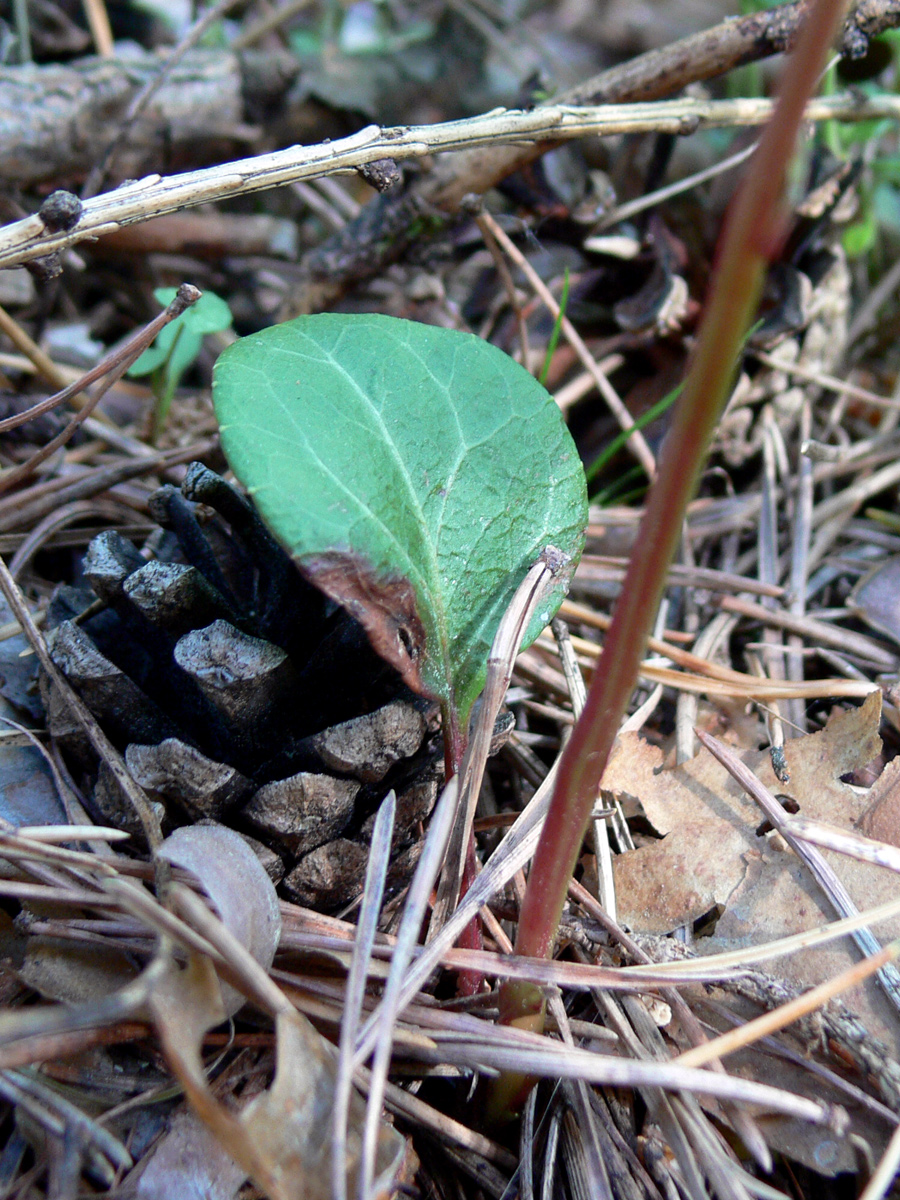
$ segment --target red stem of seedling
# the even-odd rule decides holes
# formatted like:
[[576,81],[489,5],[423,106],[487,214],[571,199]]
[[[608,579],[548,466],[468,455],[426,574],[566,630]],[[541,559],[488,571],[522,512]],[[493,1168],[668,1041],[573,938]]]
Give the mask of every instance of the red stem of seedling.
[[463,734],[460,726],[459,715],[454,703],[448,702],[441,702],[441,721],[443,732],[445,777],[447,781],[459,771],[466,746],[466,738]]
[[[459,948],[480,950],[484,948],[481,917],[476,915],[463,930],[457,940]],[[465,896],[475,879],[477,874],[474,835],[470,833],[468,846],[466,851],[460,888],[460,899]],[[462,970],[457,977],[457,994],[462,997],[477,995],[482,989],[484,981],[483,972]]]
[[[442,726],[445,731],[444,750],[445,778],[448,780],[459,772],[468,739],[463,736],[455,704],[445,702],[442,706]],[[482,927],[480,917],[475,916],[460,934],[457,944],[464,949],[483,949]],[[463,877],[461,881],[460,898],[465,895],[476,875],[474,838],[470,835],[464,863]],[[459,976],[459,994],[465,996],[477,994],[481,989],[484,977],[480,972],[460,971]]]
[[[637,543],[640,549],[633,554],[583,712],[562,755],[555,791],[531,869],[518,925],[516,954],[549,958],[553,948],[567,890],[617,730],[636,683],[639,668],[683,526],[687,506],[694,493],[718,419],[730,391],[742,343],[758,303],[768,261],[778,253],[785,227],[784,185],[806,102],[815,87],[845,7],[845,0],[814,0],[782,80],[777,106],[729,212],[720,242],[706,311],[681,397],[677,402],[656,479],[651,488]],[[544,1001],[537,985],[512,982],[500,988],[501,1022],[539,1030],[543,1028]],[[533,1082],[524,1076],[506,1075],[496,1082],[489,1103],[492,1117],[500,1120],[516,1111]]]

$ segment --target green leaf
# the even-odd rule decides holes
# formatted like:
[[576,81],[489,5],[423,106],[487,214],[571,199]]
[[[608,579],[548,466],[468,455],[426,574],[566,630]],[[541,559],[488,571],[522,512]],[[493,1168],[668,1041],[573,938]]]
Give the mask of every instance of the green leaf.
[[[215,367],[213,393],[224,451],[235,474],[248,489],[265,522],[308,577],[360,619],[376,649],[402,672],[410,686],[445,703],[463,728],[483,683],[488,653],[497,625],[520,581],[546,545],[552,544],[571,556],[573,569],[582,548],[587,514],[585,476],[575,446],[551,397],[531,375],[498,349],[472,335],[379,315],[324,314],[299,318],[240,340],[222,354]],[[569,582],[561,578],[527,633],[530,642],[556,611]]]
[[301,59],[317,59],[322,51],[322,39],[320,34],[314,30],[297,28],[290,31],[287,36],[289,44],[294,54]]
[[[201,347],[203,335],[228,329],[232,322],[232,315],[226,302],[214,293],[208,291],[203,293],[197,302],[161,330],[153,344],[136,361],[128,371],[129,377],[140,377],[151,373],[168,363],[168,374],[174,389],[183,373],[196,359]],[[162,307],[166,307],[175,297],[177,288],[159,288],[153,294]]]
[[873,215],[877,225],[889,230],[895,237],[900,231],[900,192],[895,185],[887,183],[880,183],[875,186],[872,195],[872,207]]
[[165,343],[162,339],[169,327],[165,327],[157,337],[154,343],[143,352],[127,371],[127,375],[132,378],[139,378],[151,373],[163,365],[168,358],[171,347],[171,335]]
[[540,384],[545,385],[558,343],[568,303],[570,283],[569,267],[565,266],[563,285],[558,311],[546,350],[543,365],[538,377]]
[[885,155],[877,158],[871,163],[870,168],[874,177],[894,184],[900,183],[900,155]]
[[877,225],[874,213],[870,206],[861,220],[850,225],[843,231],[842,240],[845,251],[850,258],[860,257],[867,253],[874,245],[877,234]]
[[174,331],[167,361],[167,373],[175,382],[174,387],[190,365],[196,360],[202,345],[202,336],[186,326],[182,326]]
[[[188,308],[173,324],[179,321],[184,323],[185,328],[200,335],[223,331],[231,326],[233,317],[226,301],[211,291],[205,291],[195,304]],[[174,297],[174,289],[161,289],[155,294],[162,304],[169,304]],[[160,296],[164,290],[167,298],[163,300]]]
[[[893,120],[885,118],[874,118],[853,123],[837,125],[837,140],[846,153],[854,149],[885,138],[894,128]],[[882,90],[867,83],[856,84],[853,90],[875,97],[885,94]]]

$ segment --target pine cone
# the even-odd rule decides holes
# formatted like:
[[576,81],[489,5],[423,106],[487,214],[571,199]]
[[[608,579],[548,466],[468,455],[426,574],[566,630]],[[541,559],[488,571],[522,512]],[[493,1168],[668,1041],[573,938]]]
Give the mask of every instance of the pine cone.
[[[435,801],[442,772],[434,706],[408,690],[398,675],[373,652],[359,623],[307,582],[268,532],[247,499],[201,463],[189,467],[180,491],[167,485],[151,497],[151,513],[161,527],[142,552],[116,532],[105,532],[92,540],[82,565],[87,587],[61,586],[53,597],[48,620],[50,653],[125,756],[130,772],[161,806],[164,824],[171,826],[209,819],[229,824],[249,838],[288,898],[317,909],[333,909],[354,899],[361,887],[375,808],[392,786],[399,800],[389,885],[404,885],[418,856],[422,827]],[[140,827],[104,763],[98,766],[83,735],[45,679],[44,692],[51,731],[85,775],[96,818],[140,836]]]

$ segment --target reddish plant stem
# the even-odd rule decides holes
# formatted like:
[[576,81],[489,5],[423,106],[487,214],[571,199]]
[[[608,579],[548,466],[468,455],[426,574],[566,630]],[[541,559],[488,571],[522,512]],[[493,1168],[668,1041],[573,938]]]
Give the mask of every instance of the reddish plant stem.
[[[636,683],[639,667],[664,588],[667,571],[678,545],[687,505],[694,493],[721,410],[730,391],[742,342],[758,303],[768,261],[778,252],[785,226],[784,184],[806,100],[814,89],[845,8],[844,0],[814,0],[787,70],[783,73],[777,107],[726,219],[705,314],[687,376],[664,447],[657,476],[649,494],[636,551],[632,557],[585,707],[562,756],[555,791],[531,870],[517,930],[516,954],[543,957],[551,955],[567,890],[618,727]],[[543,997],[537,985],[511,982],[500,989],[501,1022],[534,1029],[543,1027]],[[497,1081],[491,1101],[492,1114],[499,1118],[517,1109],[532,1081],[508,1075]]]
[[461,730],[458,711],[453,701],[441,701],[441,722],[443,734],[445,778],[448,782],[459,770],[465,750],[467,738],[463,734]]
[[[461,948],[482,950],[484,947],[481,915],[476,915],[460,934],[457,944]],[[474,833],[470,833],[465,859],[460,889],[460,899],[465,896],[477,876]],[[464,997],[478,994],[483,989],[484,977],[482,972],[464,970],[459,972],[457,980],[457,994]]]
[[[468,739],[462,735],[458,714],[454,703],[442,704],[442,726],[445,731],[444,742],[444,760],[446,781],[459,772]],[[468,949],[483,949],[483,941],[481,919],[476,915],[459,936],[458,945]],[[460,898],[465,895],[476,875],[474,834],[470,834],[465,860],[460,893]],[[458,979],[458,994],[464,996],[475,995],[481,990],[484,976],[479,972],[460,971]]]

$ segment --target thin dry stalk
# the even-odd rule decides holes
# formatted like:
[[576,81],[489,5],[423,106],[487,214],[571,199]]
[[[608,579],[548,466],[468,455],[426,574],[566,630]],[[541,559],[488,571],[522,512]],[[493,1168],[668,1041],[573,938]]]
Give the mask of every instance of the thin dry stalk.
[[[618,205],[603,217],[596,228],[600,230],[620,224],[649,209],[658,206],[667,200],[686,192],[741,165],[755,152],[758,143],[754,142],[711,166],[683,178],[667,186],[656,189],[634,200]],[[585,244],[586,249],[592,249],[590,237]]]
[[375,939],[388,870],[396,807],[396,796],[392,789],[379,806],[373,830],[361,905],[347,981],[346,998],[341,1019],[338,1060],[335,1085],[331,1180],[333,1200],[346,1200],[346,1160],[348,1113],[352,1090],[354,1050],[364,1001],[367,975]]
[[[28,528],[61,505],[111,490],[134,479],[153,473],[164,475],[170,468],[195,459],[201,459],[217,447],[217,439],[209,439],[173,450],[156,452],[148,456],[110,466],[84,470],[83,474],[74,473],[42,482],[4,499],[0,499],[0,529],[7,531],[13,529]],[[114,492],[114,497],[125,503],[129,497]]]
[[[768,583],[723,570],[680,563],[673,563],[668,570],[668,585],[715,592],[737,592],[777,598],[784,597],[786,589],[777,583]],[[587,553],[582,556],[576,576],[577,582],[582,583],[592,579],[597,571],[597,577],[603,581],[623,579],[628,560],[622,557]],[[572,616],[579,612],[584,614],[581,618],[584,623],[607,629],[612,619],[575,602],[565,601],[567,608],[559,610],[565,615]],[[690,633],[681,633],[681,637],[690,640]]]
[[483,779],[495,723],[508,688],[515,659],[526,631],[553,581],[565,565],[565,557],[552,547],[547,547],[519,586],[497,629],[488,658],[486,683],[477,707],[471,735],[461,768],[457,811],[447,848],[429,928],[429,939],[433,938],[457,905],[464,867],[464,858],[471,839],[475,810]]
[[[900,898],[850,917],[843,918],[798,934],[734,951],[680,960],[614,968],[553,959],[549,960],[499,954],[492,951],[442,947],[436,955],[433,943],[415,950],[417,977],[425,961],[430,975],[439,965],[453,971],[472,970],[489,977],[528,980],[547,988],[586,990],[599,987],[614,991],[639,991],[661,986],[719,982],[738,979],[750,966],[833,941],[860,928],[896,916],[900,911]],[[297,928],[284,932],[279,946],[285,950],[322,951],[349,962],[349,945],[353,939],[351,926],[345,936],[309,933]],[[372,980],[385,978],[384,960],[392,958],[393,944],[374,943],[369,969]],[[573,880],[570,893],[602,923],[608,924],[610,919],[583,887]],[[444,930],[439,936],[442,942],[451,941]],[[497,1030],[498,1037],[506,1030]]]
[[849,383],[829,374],[809,369],[797,363],[784,361],[775,354],[753,348],[749,352],[754,358],[775,370],[796,377],[831,392],[854,399],[858,399],[879,409],[894,410],[900,409],[900,400],[887,398],[860,386]]
[[641,1062],[596,1054],[593,1050],[568,1047],[545,1039],[545,1048],[510,1047],[496,1038],[492,1029],[477,1039],[447,1041],[440,1048],[440,1060],[471,1068],[521,1072],[537,1078],[582,1080],[596,1085],[639,1089],[647,1087],[705,1095],[737,1104],[758,1105],[765,1111],[783,1113],[830,1128],[840,1135],[846,1129],[847,1117],[843,1109],[809,1100],[771,1086],[701,1069],[683,1068],[673,1063]]
[[[444,1142],[452,1143],[510,1172],[515,1170],[517,1163],[516,1157],[503,1146],[434,1108],[410,1092],[388,1081],[385,1088],[385,1104],[389,1110],[403,1117],[414,1124],[431,1131]],[[365,1067],[358,1067],[356,1077],[362,1088],[369,1090],[370,1074]]]
[[900,1166],[900,1128],[893,1134],[886,1150],[875,1171],[861,1195],[859,1200],[882,1200],[887,1194],[895,1180]]
[[[69,389],[65,372],[54,363],[5,309],[0,305],[0,329],[33,366],[36,372],[54,387],[65,390]],[[83,384],[79,384],[68,398],[74,407],[83,407],[87,402],[87,398],[79,395]],[[40,409],[36,408],[16,419],[17,424],[23,423],[46,409]],[[13,427],[6,422],[1,422],[0,429]]]
[[792,836],[862,861],[900,872],[900,848],[889,844],[855,834],[826,823],[795,816],[784,822],[785,828]]
[[[166,325],[179,316],[200,298],[201,293],[191,285],[182,284],[173,300],[162,313],[120,347],[105,357],[102,363],[89,374],[95,376],[99,373],[102,380],[86,403],[57,436],[51,439],[23,463],[4,472],[0,477],[0,494],[7,491],[35,472],[38,466],[69,441],[77,429],[91,414],[111,386],[120,379]],[[83,378],[74,388],[73,395],[84,389],[85,383]],[[60,403],[59,397],[53,397],[54,403]],[[28,420],[29,414],[20,414]]]
[[94,517],[103,522],[103,528],[120,526],[127,521],[129,514],[121,506],[109,501],[96,500],[92,501],[76,501],[50,514],[41,521],[22,539],[9,564],[10,573],[15,579],[38,552],[50,541],[54,534],[72,524]]
[[523,1109],[519,1140],[519,1155],[518,1176],[521,1192],[521,1200],[534,1200],[534,1177],[536,1117],[537,1096],[533,1092],[529,1097]]
[[[557,646],[563,671],[569,691],[573,714],[576,720],[580,717],[586,701],[587,691],[575,654],[568,628],[562,620],[556,618],[552,623],[552,630]],[[601,904],[615,919],[616,913],[615,887],[608,827],[604,817],[595,817],[593,821],[595,852],[597,857]],[[617,830],[628,830],[617,801]]]
[[291,185],[292,189],[298,198],[334,232],[342,231],[347,224],[347,217],[334,202],[331,198],[325,197],[315,185],[316,181],[309,183],[298,181]]
[[[148,845],[154,850],[162,843],[162,834],[158,817],[143,789],[133,780],[125,765],[123,758],[109,740],[88,708],[74,690],[52,659],[42,635],[35,625],[24,599],[6,564],[0,558],[0,589],[46,673],[78,721],[97,753],[105,762],[140,819]],[[164,883],[169,873],[161,859],[158,865],[158,882]]]
[[[637,962],[648,966],[652,966],[652,960],[620,927],[614,917],[595,904],[590,894],[574,879],[570,886],[570,895],[607,928]],[[739,1135],[764,1171],[771,1171],[771,1156],[761,1133],[751,1116],[739,1108],[726,1108],[727,1113]],[[699,1022],[679,992],[673,988],[667,988],[661,994],[671,1006],[688,1040],[696,1047],[708,1046],[709,1041]],[[725,1069],[720,1060],[713,1056],[710,1061],[714,1070],[724,1074]]]
[[594,357],[539,275],[491,215],[483,209],[481,219],[493,237],[513,263],[524,273],[530,285],[560,325],[561,331],[590,375],[621,429],[629,433],[627,445],[650,479],[654,477],[656,469],[655,460],[641,432],[635,428],[634,420],[606,376],[600,369]]
[[900,283],[900,260],[896,260],[889,268],[869,293],[866,299],[854,316],[848,330],[845,349],[851,346],[875,323],[880,309],[896,292]]
[[830,1000],[863,981],[900,957],[900,938],[876,954],[855,965],[792,1001],[702,1045],[682,1053],[673,1061],[692,1066],[703,1066],[713,1060],[728,1055],[780,1030],[815,1011]]
[[288,2],[274,8],[256,21],[249,24],[244,29],[231,43],[232,51],[238,51],[248,48],[270,33],[280,29],[288,21],[311,6],[313,0],[288,0]]
[[[115,136],[98,162],[91,171],[82,189],[82,199],[91,198],[101,189],[116,155],[126,143],[141,115],[188,51],[195,46],[209,29],[235,6],[238,0],[217,0],[192,26],[167,56],[157,72],[132,99],[119,125]],[[103,10],[103,0],[85,0],[86,4]],[[109,51],[97,50],[101,55],[112,52],[111,47]]]
[[[815,507],[813,515],[813,526],[817,528],[839,517],[851,517],[865,501],[897,485],[900,480],[900,464],[892,459],[889,465],[869,476],[860,479],[831,497],[818,503]],[[886,450],[886,457],[891,458],[891,452]]]
[[[612,1200],[612,1188],[605,1166],[599,1138],[595,1127],[596,1121],[587,1086],[583,1081],[576,1080],[571,1089],[572,1105],[577,1115],[582,1151],[581,1164],[585,1178],[585,1191],[587,1196],[597,1197],[601,1200]],[[575,1045],[564,1004],[558,993],[552,993],[548,1000],[548,1008],[556,1023],[564,1044],[571,1047]]]
[[[706,1192],[705,1179],[709,1179],[715,1194],[731,1200],[749,1200],[740,1181],[736,1179],[732,1164],[723,1165],[721,1150],[706,1128],[708,1122],[693,1097],[686,1095],[669,1095],[657,1089],[647,1089],[642,1094],[673,1151],[690,1195],[698,1200],[705,1200]],[[662,1037],[639,998],[631,997],[616,999],[595,996],[595,1000],[614,1025],[634,1058],[647,1062],[668,1062],[668,1051]]]
[[104,0],[82,0],[84,11],[97,53],[101,57],[112,57],[114,50],[114,41],[109,18]]
[[556,1171],[558,1160],[558,1148],[562,1125],[562,1111],[559,1106],[555,1106],[551,1114],[544,1159],[545,1167],[541,1191],[541,1200],[551,1200],[555,1193]]
[[[800,419],[801,448],[796,476],[790,568],[790,611],[793,616],[800,618],[805,616],[814,497],[812,461],[802,448],[810,440],[812,424],[812,411],[809,399],[805,397]],[[798,635],[789,635],[788,642],[790,648],[786,664],[787,677],[795,682],[804,679],[803,641]],[[787,712],[793,728],[804,734],[807,730],[807,720],[805,708],[799,700],[789,701]]]
[[378,1126],[391,1054],[394,1026],[403,1006],[404,983],[409,974],[409,966],[427,908],[432,888],[439,872],[456,812],[458,780],[455,776],[449,781],[432,815],[424,847],[408,891],[388,978],[379,1007],[363,1028],[358,1038],[355,1063],[361,1065],[371,1052],[373,1057],[360,1167],[359,1200],[370,1200],[374,1180]]
[[[867,679],[859,681],[830,679],[794,682],[790,681],[772,682],[765,678],[732,671],[702,659],[699,664],[709,672],[704,676],[660,666],[645,660],[639,666],[639,678],[676,688],[714,696],[754,699],[837,697],[863,697],[877,690],[877,685]],[[594,643],[573,636],[572,642],[588,667],[592,669],[603,650]],[[519,670],[526,672],[535,661],[535,653],[532,649],[519,659]],[[536,643],[538,648],[552,652],[556,648],[546,636]],[[551,684],[558,694],[566,695],[564,677],[559,673],[559,682]],[[788,616],[780,613],[774,615],[777,623]],[[686,653],[674,648],[678,656],[684,660]],[[738,604],[738,612],[747,606]]]
[[0,1073],[0,1096],[26,1113],[47,1134],[56,1139],[70,1138],[93,1151],[92,1164],[95,1170],[99,1168],[109,1184],[113,1182],[114,1172],[111,1168],[129,1169],[134,1162],[127,1149],[117,1138],[58,1091],[48,1086],[34,1075],[18,1070],[10,1069]]
[[17,832],[19,837],[43,843],[69,842],[88,838],[99,841],[108,842],[127,840],[130,835],[121,829],[91,825],[77,825],[42,826],[20,826]]
[[96,1028],[77,1028],[70,1031],[39,1034],[19,1037],[13,1044],[0,1046],[0,1071],[74,1057],[98,1047],[126,1043],[147,1038],[150,1028],[141,1021],[112,1021]]
[[[518,817],[439,933],[420,953],[408,971],[398,998],[398,1005],[401,1010],[410,1002],[460,934],[479,911],[532,857],[549,801],[550,792],[555,774],[554,765],[526,808]],[[370,1038],[364,1038],[358,1050],[371,1049]],[[459,952],[470,955],[477,952]]]
[[530,355],[528,329],[523,308],[520,302],[510,270],[497,242],[479,206],[474,218],[487,248],[493,259],[495,267],[507,297],[507,301],[516,319],[520,344],[521,363],[530,370]]
[[881,670],[890,670],[896,666],[897,656],[883,648],[878,642],[864,635],[805,616],[797,617],[790,613],[769,610],[758,604],[740,597],[723,596],[719,601],[720,607],[725,611],[738,614],[771,626],[789,631],[813,642],[819,642],[867,660]]
[[[771,405],[763,409],[763,444],[762,505],[758,536],[758,576],[761,583],[775,584],[779,578],[777,512],[777,444],[779,440]],[[771,745],[776,749],[784,745],[784,730],[778,701],[772,701],[765,715]],[[778,681],[784,680],[784,664],[781,658],[770,651],[760,656],[758,674]],[[764,644],[776,650],[781,648],[781,634],[767,627],[764,632]],[[776,607],[774,599],[761,600],[761,607],[772,609]]]

